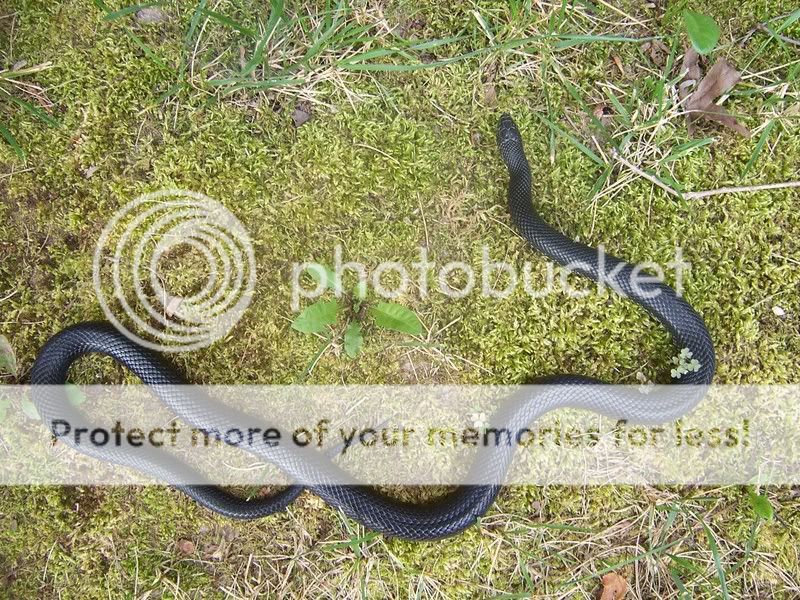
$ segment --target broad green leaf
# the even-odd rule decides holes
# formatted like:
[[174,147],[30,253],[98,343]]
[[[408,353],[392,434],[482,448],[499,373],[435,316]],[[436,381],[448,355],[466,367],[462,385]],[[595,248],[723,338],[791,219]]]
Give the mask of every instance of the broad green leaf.
[[315,282],[319,283],[332,290],[336,291],[336,282],[337,278],[335,272],[328,266],[316,263],[308,266],[305,270],[306,270]]
[[413,335],[420,335],[423,331],[422,325],[419,319],[415,313],[409,309],[399,304],[382,302],[371,308],[370,312],[375,321],[376,325],[383,328]]
[[336,321],[339,309],[339,303],[335,300],[330,301],[319,301],[305,308],[292,323],[292,328],[303,333],[318,333],[322,331],[329,325],[333,325]]
[[28,418],[36,420],[40,420],[41,418],[36,407],[31,400],[25,399],[21,403],[21,407],[23,412]]
[[755,515],[766,521],[769,521],[773,519],[774,513],[773,508],[768,498],[764,495],[756,493],[753,489],[748,490],[749,501]]
[[688,34],[693,46],[698,53],[703,54],[709,54],[716,46],[720,36],[720,31],[719,27],[711,17],[689,10],[685,10],[683,14]]
[[361,330],[361,325],[357,322],[353,321],[348,326],[344,336],[344,346],[346,354],[351,358],[354,358],[358,355],[362,348],[363,342],[363,338]]
[[15,354],[9,342],[5,336],[0,335],[0,375],[5,374],[12,375],[16,374],[17,368]]

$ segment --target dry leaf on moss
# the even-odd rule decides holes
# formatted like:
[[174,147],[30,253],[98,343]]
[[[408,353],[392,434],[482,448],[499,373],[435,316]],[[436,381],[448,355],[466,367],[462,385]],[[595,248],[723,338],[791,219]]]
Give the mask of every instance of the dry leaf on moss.
[[626,594],[628,587],[627,581],[622,577],[616,573],[612,572],[605,575],[601,578],[602,592],[599,600],[621,600]]
[[496,89],[494,85],[490,83],[485,86],[483,95],[484,105],[488,107],[492,108],[497,106],[497,96]]
[[654,65],[661,67],[665,66],[671,49],[661,40],[654,40],[645,42],[641,46],[642,51],[650,58]]
[[685,52],[681,68],[681,72],[685,74],[678,87],[678,93],[681,101],[690,96],[695,87],[702,77],[702,71],[699,64],[699,55],[694,49],[690,47]]
[[679,86],[678,90],[681,100],[686,99],[687,125],[690,134],[694,134],[694,123],[701,118],[717,122],[745,137],[750,137],[750,131],[738,122],[724,107],[715,104],[716,99],[729,91],[740,80],[740,73],[733,68],[724,58],[720,58],[700,81],[695,85],[702,75],[697,52],[692,47],[686,51],[682,67],[686,74]]
[[299,128],[310,120],[312,116],[312,112],[310,106],[305,103],[300,103],[293,112],[292,117],[293,123],[295,128]]

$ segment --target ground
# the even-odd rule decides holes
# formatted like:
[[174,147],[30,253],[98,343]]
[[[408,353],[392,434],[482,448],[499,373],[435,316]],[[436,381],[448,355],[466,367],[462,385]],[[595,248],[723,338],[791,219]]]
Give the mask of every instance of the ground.
[[[744,76],[724,103],[754,134],[749,140],[709,122],[694,135],[710,143],[694,146],[674,100],[676,72],[635,43],[599,37],[660,37],[680,61],[686,39],[680,15],[687,2],[466,3],[357,1],[351,9],[321,3],[286,7],[287,29],[271,42],[270,67],[290,67],[291,79],[260,88],[214,83],[241,68],[257,43],[231,26],[260,31],[270,23],[268,3],[228,0],[207,3],[222,18],[210,17],[189,0],[163,6],[166,21],[148,25],[137,22],[121,3],[13,1],[0,10],[0,46],[6,70],[19,61],[50,67],[20,79],[36,88],[4,85],[17,97],[36,104],[59,121],[53,126],[0,97],[0,118],[20,147],[0,144],[0,328],[16,354],[18,370],[4,382],[25,382],[37,351],[48,337],[68,324],[103,316],[91,285],[94,246],[109,214],[139,194],[168,186],[196,190],[222,201],[253,234],[259,276],[252,306],[229,336],[205,349],[170,357],[194,381],[209,383],[522,383],[544,373],[580,373],[635,384],[637,371],[663,382],[674,350],[665,331],[629,302],[598,297],[533,299],[521,292],[501,300],[468,296],[460,301],[410,290],[400,301],[417,312],[426,330],[416,344],[399,334],[367,330],[364,354],[352,361],[336,338],[313,363],[323,340],[290,330],[290,264],[305,260],[331,261],[333,245],[342,243],[348,258],[374,266],[385,260],[412,262],[421,243],[435,260],[479,261],[483,242],[497,259],[532,263],[539,278],[546,264],[513,233],[504,202],[506,177],[492,132],[501,111],[510,112],[520,125],[532,166],[537,210],[566,234],[626,258],[667,263],[679,244],[692,265],[685,296],[704,317],[717,347],[719,383],[795,383],[800,360],[800,222],[797,190],[718,195],[694,200],[673,197],[614,161],[591,118],[595,106],[608,106],[608,136],[632,161],[684,191],[797,180],[800,155],[797,103],[798,48],[761,30],[741,40],[759,22],[777,28],[797,5],[783,0],[718,0],[693,7],[715,17],[723,33],[712,59],[724,55]],[[9,487],[0,492],[0,597],[282,597],[592,597],[604,572],[617,571],[631,583],[630,597],[797,597],[800,593],[800,499],[795,488],[764,489],[776,516],[766,523],[755,515],[745,488],[508,487],[479,525],[454,538],[422,545],[373,535],[306,493],[285,513],[251,523],[232,522],[210,513],[169,488]],[[91,357],[72,369],[75,382],[131,380],[108,360]],[[425,66],[358,70],[355,53],[404,44],[408,51],[363,62]],[[299,106],[312,117],[295,128],[292,115]],[[800,38],[796,22],[779,33]],[[425,39],[449,42],[416,49]]]

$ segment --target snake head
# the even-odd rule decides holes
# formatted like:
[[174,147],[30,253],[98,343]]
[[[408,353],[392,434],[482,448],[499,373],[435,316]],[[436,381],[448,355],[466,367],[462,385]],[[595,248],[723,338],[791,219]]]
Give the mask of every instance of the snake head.
[[516,124],[510,115],[504,113],[501,116],[496,129],[496,141],[502,157],[508,167],[517,166],[521,159],[525,160],[524,150],[521,135]]

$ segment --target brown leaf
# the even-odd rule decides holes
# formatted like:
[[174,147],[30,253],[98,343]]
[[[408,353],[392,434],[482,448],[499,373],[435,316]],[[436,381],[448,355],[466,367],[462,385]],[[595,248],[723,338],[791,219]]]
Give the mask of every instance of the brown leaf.
[[182,539],[177,542],[177,548],[182,554],[189,555],[193,554],[195,551],[195,544],[191,541],[186,539]]
[[238,537],[238,532],[232,527],[228,525],[224,525],[222,529],[222,537],[225,541],[230,542]]
[[667,57],[670,51],[669,47],[661,40],[654,40],[652,41],[648,41],[642,44],[641,49],[651,60],[653,64],[659,67],[664,67],[667,61]]
[[625,70],[621,60],[619,56],[617,55],[612,55],[612,59],[618,69],[623,77],[625,74]]
[[679,97],[682,100],[689,96],[695,85],[699,82],[702,77],[702,71],[699,65],[699,54],[691,47],[686,50],[682,64],[681,69],[685,74],[678,88]]
[[602,592],[599,600],[621,600],[625,595],[628,588],[628,584],[626,580],[616,573],[612,572],[605,575],[601,578]]
[[681,100],[687,99],[685,103],[687,124],[690,135],[694,133],[694,123],[701,118],[717,122],[745,137],[751,137],[748,129],[742,125],[724,108],[715,104],[716,99],[728,92],[740,79],[740,73],[733,68],[723,57],[719,59],[691,92],[702,73],[698,63],[699,55],[692,49],[688,49],[685,54],[682,68],[687,72],[679,86],[678,92]]
[[714,104],[710,104],[703,112],[698,114],[700,117],[717,122],[735,131],[744,137],[748,138],[752,135],[749,130],[738,122],[724,107]]
[[298,128],[310,120],[311,116],[310,108],[303,106],[298,106],[294,111],[292,115],[293,122],[295,127]]
[[724,58],[720,58],[702,80],[687,102],[687,109],[701,109],[711,104],[719,97],[732,88],[740,80],[740,74],[728,64]]
[[496,89],[494,85],[490,83],[484,86],[484,102],[485,106],[490,107],[495,107],[497,104],[497,96]]

